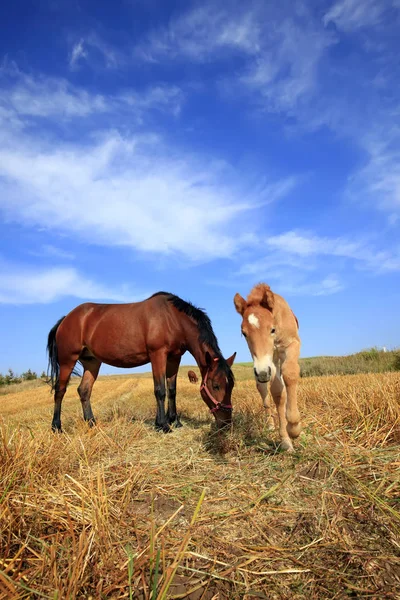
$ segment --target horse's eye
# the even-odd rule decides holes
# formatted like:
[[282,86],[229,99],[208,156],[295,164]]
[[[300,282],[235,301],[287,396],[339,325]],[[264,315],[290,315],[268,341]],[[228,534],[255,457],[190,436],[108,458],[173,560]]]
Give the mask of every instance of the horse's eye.
[[219,391],[220,387],[219,385],[215,383],[214,385],[213,383],[213,390],[218,391]]
[[272,328],[271,330],[271,334],[275,334],[275,328]]

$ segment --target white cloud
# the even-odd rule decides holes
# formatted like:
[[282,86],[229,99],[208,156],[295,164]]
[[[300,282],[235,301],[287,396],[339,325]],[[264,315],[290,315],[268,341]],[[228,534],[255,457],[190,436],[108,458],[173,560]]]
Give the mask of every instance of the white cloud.
[[33,256],[45,257],[56,258],[66,260],[74,260],[75,256],[72,252],[64,250],[55,246],[51,244],[43,244],[39,250],[34,250],[29,253]]
[[0,303],[7,304],[34,304],[38,303],[47,304],[68,296],[83,299],[89,301],[103,300],[118,301],[135,301],[135,297],[124,288],[119,290],[110,289],[89,279],[72,268],[56,267],[49,269],[37,269],[33,267],[22,267],[18,265],[7,265],[0,263]]
[[[4,140],[0,148],[0,205],[6,218],[34,226],[47,227],[72,234],[91,243],[117,246],[124,245],[144,252],[170,254],[176,253],[196,261],[202,261],[217,257],[230,257],[249,240],[250,231],[243,230],[243,219],[254,203],[260,203],[262,198],[253,195],[234,179],[233,170],[201,160],[186,154],[174,154],[157,136],[123,138],[116,133],[108,133],[94,143],[83,146],[45,143],[23,137]],[[276,194],[288,187],[278,184]],[[222,180],[231,181],[227,185]]]
[[351,258],[365,259],[365,245],[358,242],[350,242],[340,238],[324,238],[311,234],[302,234],[295,231],[289,231],[276,236],[272,236],[267,239],[267,245],[276,250],[305,257],[316,255],[326,255],[341,256]]
[[69,61],[69,67],[73,70],[77,69],[80,61],[87,58],[87,51],[85,48],[84,40],[80,39],[77,43],[73,45],[70,56]]
[[85,117],[92,113],[106,111],[108,107],[105,98],[99,94],[91,94],[81,89],[75,87],[65,80],[60,78],[45,77],[41,75],[31,76],[20,71],[13,64],[12,67],[7,66],[0,69],[0,78],[4,81],[0,95],[0,101],[4,108],[11,110],[20,117],[28,115],[36,117]]
[[218,62],[239,54],[240,60],[234,72],[224,77],[218,85],[231,95],[236,94],[238,90],[250,94],[254,103],[267,110],[291,112],[300,100],[311,94],[316,86],[318,67],[326,49],[335,41],[332,33],[325,30],[303,3],[283,3],[287,10],[280,5],[255,2],[242,4],[233,1],[223,5],[209,4],[193,9],[170,21],[169,26],[152,31],[136,50],[136,54],[146,61],[167,61]]
[[307,22],[299,21],[294,18],[289,18],[280,22],[270,29],[266,28],[262,47],[255,60],[250,63],[246,73],[239,78],[239,82],[249,92],[256,95],[253,100],[262,108],[269,111],[293,113],[299,102],[310,97],[317,89],[318,77],[318,69],[322,58],[327,48],[334,43],[334,39],[331,35],[314,25],[311,17]]
[[92,115],[107,113],[112,114],[120,119],[136,117],[141,119],[143,115],[151,111],[171,112],[175,116],[179,114],[184,97],[180,89],[176,86],[158,85],[137,91],[127,88],[113,95],[107,95],[92,93],[73,85],[63,78],[46,77],[38,73],[34,76],[21,72],[15,65],[9,66],[0,67],[0,77],[3,81],[3,87],[0,91],[0,120],[12,119],[21,127],[22,123],[21,118],[26,117],[59,118],[63,119],[86,118]]
[[352,32],[367,27],[375,26],[380,23],[386,10],[397,4],[391,0],[337,0],[325,15],[323,21],[326,26],[330,22],[334,22],[338,28],[348,32]]
[[325,296],[332,295],[341,291],[344,289],[344,285],[340,281],[335,275],[330,275],[319,281],[315,282],[298,282],[297,284],[291,279],[286,280],[282,279],[279,285],[279,292],[295,296]]
[[301,233],[294,231],[287,231],[289,232],[268,238],[267,245],[275,251],[281,252],[281,261],[285,262],[285,256],[289,257],[288,265],[292,259],[292,255],[304,260],[304,264],[307,265],[307,261],[312,257],[330,256],[347,258],[359,263],[361,267],[372,271],[376,273],[381,273],[400,270],[400,253],[398,250],[393,252],[378,249],[365,241],[350,241],[343,238],[335,238],[321,237],[313,234]]
[[147,38],[136,49],[136,55],[148,61],[187,59],[197,62],[220,59],[224,50],[242,52],[246,54],[256,54],[259,48],[261,31],[256,12],[254,12],[247,6],[245,11],[237,6],[232,10],[233,6],[226,6],[211,4],[205,5],[191,10],[176,18],[172,19],[167,27],[160,28],[150,33]]
[[362,142],[368,157],[363,167],[356,172],[351,179],[348,190],[353,198],[360,198],[367,201],[375,207],[388,212],[391,221],[394,225],[400,213],[400,131],[395,127],[388,126],[384,131],[368,136],[364,136]]
[[69,57],[69,66],[71,70],[76,70],[83,65],[84,62],[95,67],[101,65],[108,69],[116,69],[126,64],[126,58],[116,48],[109,44],[96,33],[92,32],[73,44]]

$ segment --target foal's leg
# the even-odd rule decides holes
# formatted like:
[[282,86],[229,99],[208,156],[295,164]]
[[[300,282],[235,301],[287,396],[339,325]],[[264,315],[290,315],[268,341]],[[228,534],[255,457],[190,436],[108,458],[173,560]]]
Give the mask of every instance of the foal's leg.
[[261,383],[257,381],[256,382],[257,389],[262,399],[265,410],[266,417],[267,429],[271,430],[275,430],[275,425],[273,417],[271,411],[271,404],[269,400],[268,391],[268,383]]
[[180,366],[181,356],[177,357],[169,358],[167,362],[166,374],[167,382],[168,404],[167,419],[169,424],[172,425],[174,424],[176,428],[182,427],[182,424],[176,410],[176,390],[177,374]]
[[84,371],[81,382],[78,388],[78,392],[81,401],[83,412],[84,420],[88,422],[91,428],[95,423],[95,418],[94,418],[90,402],[90,398],[93,386],[97,378],[101,364],[101,362],[94,358],[89,360],[81,361],[84,369]]
[[300,416],[297,404],[297,388],[300,371],[299,362],[298,362],[300,350],[300,342],[294,341],[286,348],[282,360],[281,370],[287,393],[287,404],[286,408],[287,428],[287,432],[291,438],[297,438],[301,433]]
[[62,432],[61,421],[61,407],[63,398],[66,392],[67,387],[71,374],[76,363],[77,357],[65,363],[60,364],[60,369],[59,376],[55,391],[54,398],[54,410],[52,424],[52,430],[55,432]]
[[293,446],[287,431],[286,408],[287,397],[286,390],[279,371],[277,371],[276,375],[271,384],[271,393],[277,409],[279,428],[279,434],[281,439],[281,443],[280,445],[282,449],[291,452],[293,451]]
[[157,403],[157,410],[155,422],[155,426],[157,430],[161,430],[166,433],[171,431],[165,411],[165,407],[166,387],[165,382],[167,357],[165,352],[159,351],[151,355],[151,360],[154,385],[154,392]]

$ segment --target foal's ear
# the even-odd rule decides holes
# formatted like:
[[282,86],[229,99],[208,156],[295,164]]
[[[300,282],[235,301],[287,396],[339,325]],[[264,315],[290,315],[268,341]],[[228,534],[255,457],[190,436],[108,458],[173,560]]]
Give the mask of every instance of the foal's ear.
[[247,305],[247,303],[245,299],[238,293],[236,293],[234,297],[234,303],[236,310],[239,314],[243,315],[244,312]]
[[272,312],[274,305],[274,295],[272,291],[266,285],[262,299],[260,303],[261,306],[271,311]]
[[236,356],[236,352],[234,352],[234,354],[230,357],[227,359],[226,358],[226,363],[231,367],[234,361]]

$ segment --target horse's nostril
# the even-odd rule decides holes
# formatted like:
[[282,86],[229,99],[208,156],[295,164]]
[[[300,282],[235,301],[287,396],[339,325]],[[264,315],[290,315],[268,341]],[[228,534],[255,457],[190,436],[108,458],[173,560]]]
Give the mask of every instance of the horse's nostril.
[[257,377],[258,374],[256,368],[254,368],[254,375]]
[[268,368],[268,373],[269,377],[271,377],[272,371],[270,365]]

